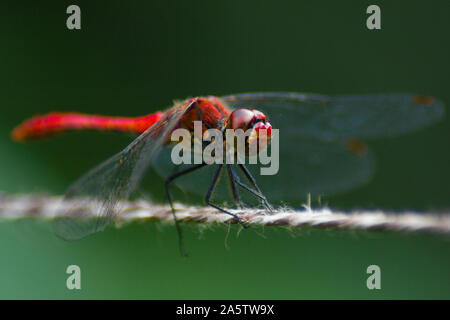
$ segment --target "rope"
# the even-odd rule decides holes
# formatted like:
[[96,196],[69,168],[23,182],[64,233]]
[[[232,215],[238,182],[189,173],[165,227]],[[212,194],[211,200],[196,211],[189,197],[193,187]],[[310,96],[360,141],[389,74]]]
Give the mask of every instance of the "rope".
[[[333,211],[328,208],[316,209],[294,210],[282,208],[272,213],[260,209],[228,210],[237,215],[249,225],[266,226],[278,226],[295,227],[308,226],[322,228],[401,231],[414,232],[423,231],[450,234],[450,213],[443,214],[421,213],[409,211],[403,212],[386,212],[379,210],[368,211],[360,210],[349,212],[343,212]],[[2,194],[0,198],[0,219],[14,219],[28,217],[52,218],[66,212],[64,208],[73,207],[74,203],[60,201],[62,197],[41,195],[8,195]],[[168,205],[153,204],[143,199],[131,202],[123,202],[121,205],[123,209],[116,220],[118,225],[134,221],[154,220],[172,222],[173,218],[171,210]],[[221,213],[211,207],[189,206],[175,203],[178,221],[204,223],[234,224],[238,221],[230,215]],[[89,207],[76,208],[84,210],[83,214],[87,215],[92,214]]]

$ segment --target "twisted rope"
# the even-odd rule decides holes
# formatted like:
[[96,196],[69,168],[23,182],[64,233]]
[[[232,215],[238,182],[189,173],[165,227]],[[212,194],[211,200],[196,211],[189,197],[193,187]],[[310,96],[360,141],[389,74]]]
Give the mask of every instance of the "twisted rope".
[[[272,213],[259,209],[229,210],[238,215],[249,225],[298,227],[307,226],[322,228],[375,230],[406,231],[413,232],[423,231],[450,234],[450,213],[442,214],[420,213],[408,211],[399,213],[390,213],[379,210],[367,211],[361,210],[349,212],[337,212],[327,208],[317,209],[308,209],[298,211],[287,209],[281,209]],[[0,195],[0,219],[14,219],[26,217],[33,217],[52,218],[59,215],[66,208],[75,204],[61,201],[61,197],[40,195]],[[172,211],[168,205],[153,204],[144,200],[122,203],[123,210],[116,221],[120,224],[142,220],[173,221]],[[237,223],[236,219],[227,214],[223,214],[210,207],[189,206],[175,203],[178,220],[187,222],[231,224]],[[89,207],[80,208],[88,215],[93,213]]]

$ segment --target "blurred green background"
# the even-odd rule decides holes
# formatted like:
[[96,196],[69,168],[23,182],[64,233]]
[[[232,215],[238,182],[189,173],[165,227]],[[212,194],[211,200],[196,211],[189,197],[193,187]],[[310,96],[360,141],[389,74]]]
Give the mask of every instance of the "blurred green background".
[[[450,44],[448,40],[450,3],[446,1],[376,1],[381,8],[382,30],[369,31],[365,24],[368,1],[97,1],[1,1],[0,3],[1,64],[0,89],[0,191],[11,193],[42,192],[61,195],[67,186],[85,171],[126,146],[133,137],[111,133],[73,133],[27,144],[12,143],[9,135],[12,128],[30,115],[57,110],[135,116],[166,108],[175,99],[201,95],[217,95],[253,91],[292,91],[325,94],[358,94],[404,92],[434,95],[449,105]],[[305,228],[295,231],[272,227],[239,231],[238,227],[231,228],[229,236],[225,227],[202,228],[186,225],[186,245],[191,256],[184,260],[179,257],[175,228],[152,223],[135,224],[119,229],[111,229],[82,241],[70,243],[59,240],[52,234],[49,222],[38,220],[0,221],[0,298],[182,298],[291,299],[310,298],[450,298],[450,245],[448,237],[437,235],[316,230]],[[450,204],[450,122],[447,114],[442,122],[417,132],[371,143],[377,162],[375,177],[371,182],[353,191],[324,199],[333,208],[379,208],[390,210],[448,211]],[[72,32],[66,28],[66,8],[71,4],[79,4],[82,14],[82,30]],[[82,291],[66,290],[66,267],[72,264],[80,265],[82,273]],[[382,290],[371,291],[366,288],[366,268],[372,264],[380,265],[382,275]],[[157,200],[162,201],[163,182],[151,172],[146,179],[149,191]]]

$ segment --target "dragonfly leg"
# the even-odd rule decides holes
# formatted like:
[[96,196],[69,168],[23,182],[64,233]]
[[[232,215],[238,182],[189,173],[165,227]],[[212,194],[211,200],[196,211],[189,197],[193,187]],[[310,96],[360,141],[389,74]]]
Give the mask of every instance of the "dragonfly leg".
[[255,196],[260,199],[262,204],[267,210],[272,211],[272,207],[270,205],[267,201],[266,197],[258,190],[256,191],[245,184],[241,182],[239,176],[235,173],[234,168],[231,167],[232,175],[231,179],[233,179],[235,183],[236,183],[241,187],[249,192]]
[[218,167],[213,178],[213,180],[211,184],[205,197],[205,200],[207,204],[216,209],[222,212],[234,217],[244,228],[247,228],[247,225],[243,223],[241,219],[235,214],[231,213],[224,209],[213,203],[211,199],[215,188],[216,188],[222,168],[223,168],[223,164],[218,164]]
[[181,176],[194,171],[206,165],[205,163],[196,165],[193,166],[188,168],[181,171],[178,171],[174,173],[168,177],[167,178],[165,182],[165,185],[167,197],[171,207],[179,240],[179,246],[182,257],[186,257],[187,255],[184,249],[183,239],[183,235],[181,227],[179,225],[176,215],[175,209],[173,205],[173,198],[171,192],[171,183],[177,178]]
[[241,186],[260,198],[265,208],[271,212],[273,212],[273,208],[269,203],[267,199],[261,191],[258,186],[255,179],[254,178],[251,174],[249,170],[242,164],[238,164],[239,168],[241,169],[248,180],[251,184],[256,190],[257,191],[256,193],[254,189],[253,192],[248,189],[248,186],[241,184],[239,180],[236,182]]
[[232,190],[233,197],[237,205],[244,208],[249,208],[251,207],[241,200],[238,189],[236,187],[236,182],[234,177],[235,173],[232,171],[233,169],[230,164],[226,166],[228,174],[231,187],[231,192]]

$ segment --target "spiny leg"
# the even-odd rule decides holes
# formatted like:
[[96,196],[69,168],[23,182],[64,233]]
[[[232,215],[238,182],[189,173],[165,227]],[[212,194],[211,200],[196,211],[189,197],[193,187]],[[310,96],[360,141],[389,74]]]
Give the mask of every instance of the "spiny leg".
[[241,200],[238,189],[236,187],[236,180],[234,176],[235,174],[231,165],[226,165],[227,171],[229,178],[231,189],[233,196],[234,199],[237,205],[242,207],[246,207],[248,208],[249,206]]
[[[256,189],[257,193],[259,193],[260,198],[266,208],[267,209],[272,212],[273,210],[273,208],[269,203],[267,199],[261,191],[258,186],[255,179],[254,178],[251,174],[249,170],[242,164],[238,164],[239,168],[241,169],[248,180],[255,189]],[[238,184],[240,184],[239,181]],[[255,195],[257,194],[255,193],[254,193]]]
[[183,235],[181,227],[180,227],[177,219],[175,210],[174,208],[172,196],[170,190],[171,183],[177,178],[186,174],[194,171],[206,165],[204,162],[203,164],[199,164],[183,170],[182,171],[178,171],[174,173],[168,177],[167,178],[165,182],[166,193],[170,204],[174,219],[176,228],[178,235],[180,252],[183,257],[186,257],[187,255],[184,249],[183,240]]
[[253,189],[247,185],[241,182],[239,177],[235,172],[234,168],[231,168],[233,175],[234,182],[238,184],[238,185],[252,194],[256,197],[259,198],[262,204],[268,211],[272,212],[274,210],[268,202],[265,196],[259,191],[257,191]]
[[229,164],[230,168],[231,175],[230,178],[232,179],[232,183],[235,183],[252,194],[263,202],[265,199],[264,195],[261,194],[257,191],[256,191],[247,185],[241,182],[239,177],[236,173],[233,167],[232,168]]
[[211,184],[205,197],[205,202],[212,207],[222,212],[232,216],[237,219],[238,222],[245,228],[247,227],[236,214],[231,213],[215,204],[211,202],[212,195],[216,187],[219,180],[219,177],[223,167],[223,164],[218,164],[218,167],[215,173]]

